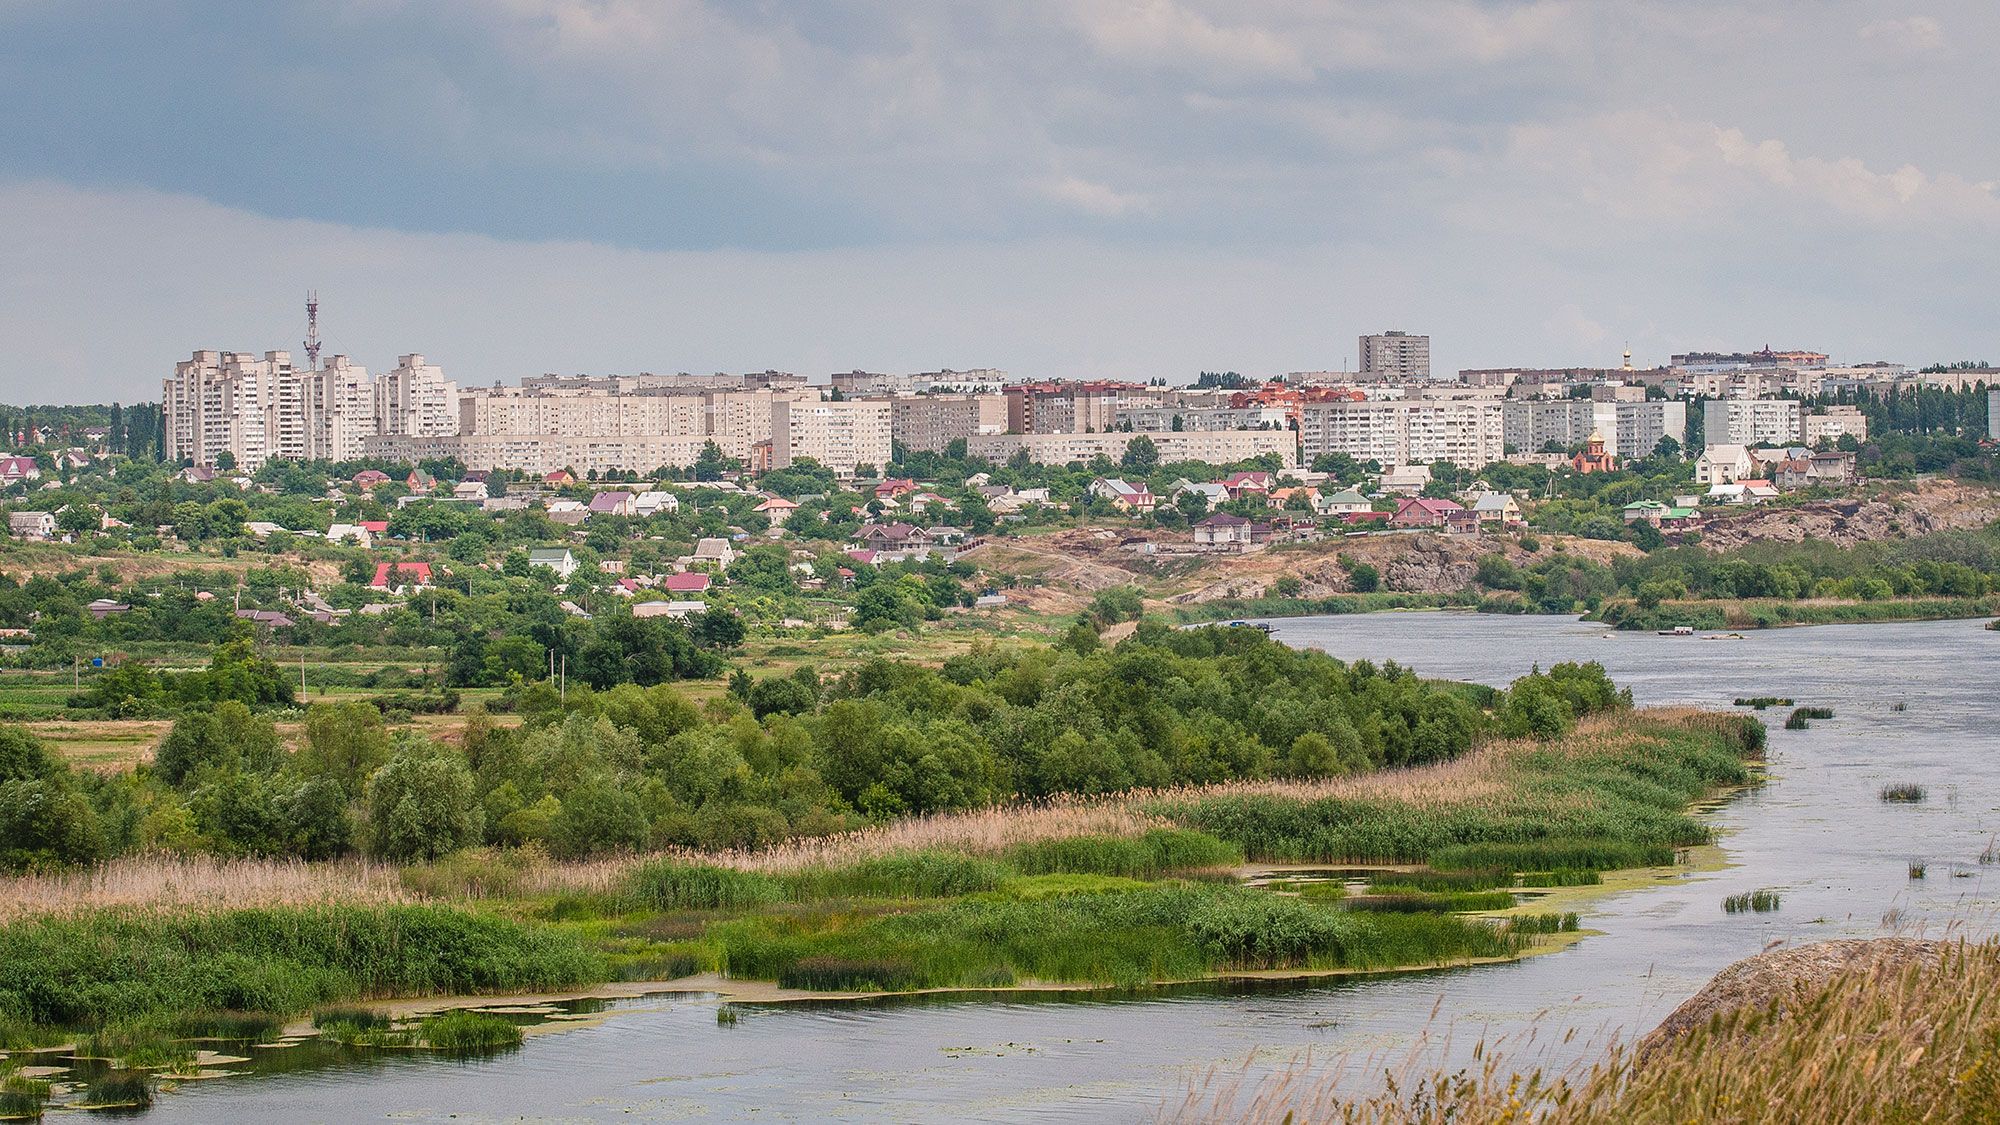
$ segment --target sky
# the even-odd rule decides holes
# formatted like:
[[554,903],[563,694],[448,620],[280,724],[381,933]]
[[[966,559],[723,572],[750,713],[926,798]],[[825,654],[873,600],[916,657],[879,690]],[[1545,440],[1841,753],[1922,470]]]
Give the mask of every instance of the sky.
[[1190,378],[1204,369],[1260,375],[1353,367],[1359,333],[1398,329],[1432,335],[1435,368],[1614,364],[1628,345],[1643,366],[1685,349],[1818,348],[1846,361],[2000,359],[2000,67],[2000,7],[1989,0],[1760,0],[979,0],[0,0],[0,402],[145,400],[193,349],[300,350],[305,291],[318,289],[326,347],[377,371],[420,351],[465,385],[553,372],[1004,369],[1019,378]]

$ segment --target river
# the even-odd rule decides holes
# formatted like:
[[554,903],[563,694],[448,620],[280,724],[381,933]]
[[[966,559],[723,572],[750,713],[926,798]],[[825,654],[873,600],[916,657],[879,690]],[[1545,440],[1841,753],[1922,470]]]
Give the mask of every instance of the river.
[[[1117,1121],[1148,1119],[1206,1072],[1263,1077],[1309,1052],[1318,1059],[1396,1055],[1426,1030],[1450,1030],[1456,1057],[1482,1034],[1510,1036],[1557,1064],[1594,1049],[1607,1033],[1644,1031],[1729,963],[1776,942],[1879,935],[1890,925],[1992,932],[2000,871],[1975,862],[2000,823],[2000,635],[1973,621],[1819,627],[1747,633],[1741,641],[1620,634],[1565,618],[1426,612],[1276,620],[1276,637],[1347,659],[1395,660],[1429,676],[1504,684],[1533,664],[1597,659],[1644,704],[1688,703],[1727,708],[1737,696],[1783,696],[1838,712],[1805,732],[1778,729],[1786,710],[1770,710],[1769,783],[1709,812],[1731,866],[1598,901],[1583,920],[1596,934],[1567,949],[1513,964],[1302,985],[1193,988],[1133,995],[1076,994],[741,1008],[737,1023],[719,1026],[711,997],[657,997],[612,1005],[601,1021],[531,1038],[519,1052],[469,1063],[393,1057],[188,1084],[158,1100],[147,1122],[742,1120]],[[1783,893],[1778,913],[1726,915],[1724,896],[1764,888]],[[1882,785],[1908,781],[1927,787],[1926,803],[1894,806],[1877,799]],[[1925,861],[1927,878],[1911,880],[1909,862]]]

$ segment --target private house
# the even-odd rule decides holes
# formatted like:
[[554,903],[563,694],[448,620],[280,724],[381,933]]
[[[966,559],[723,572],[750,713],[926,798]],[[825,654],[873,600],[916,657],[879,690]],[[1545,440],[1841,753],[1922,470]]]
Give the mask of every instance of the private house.
[[411,493],[419,495],[427,495],[436,488],[437,482],[432,475],[420,469],[413,469],[406,478],[405,484]]
[[575,483],[576,479],[572,473],[565,469],[557,469],[543,475],[542,481],[545,485],[558,486],[567,486]]
[[1725,443],[1707,446],[1695,462],[1695,480],[1697,484],[1713,486],[1730,484],[1743,479],[1754,477],[1758,471],[1758,464],[1746,445]]
[[1231,474],[1220,482],[1231,499],[1240,499],[1246,495],[1259,495],[1268,497],[1273,484],[1272,473],[1260,471],[1245,471]]
[[604,491],[594,494],[588,506],[588,515],[632,516],[635,510],[635,499],[632,493],[621,491]]
[[1392,466],[1386,467],[1380,479],[1381,492],[1414,496],[1431,483],[1432,476],[1429,465]]
[[432,565],[427,562],[384,562],[378,564],[369,588],[402,595],[413,589],[428,587],[433,585]]
[[693,614],[705,612],[707,608],[706,603],[696,600],[674,600],[672,601],[653,601],[638,603],[632,606],[631,614],[635,618],[665,617],[683,619]]
[[364,548],[372,547],[374,536],[364,525],[357,523],[334,523],[327,529],[326,538],[331,543],[350,542]]
[[1372,501],[1355,489],[1346,489],[1328,496],[1323,496],[1319,503],[1320,513],[1326,515],[1345,515],[1372,512]]
[[1089,492],[1095,498],[1107,500],[1115,507],[1123,511],[1139,513],[1151,512],[1156,505],[1155,498],[1146,484],[1129,482],[1118,478],[1099,478],[1090,485]]
[[1856,453],[1830,451],[1791,458],[1777,464],[1773,469],[1771,479],[1778,490],[1789,491],[1809,487],[1839,487],[1853,484],[1858,478]]
[[9,517],[10,532],[14,538],[37,540],[49,540],[55,538],[57,527],[54,514],[46,511],[25,511],[11,513]]
[[1170,496],[1177,502],[1182,494],[1191,492],[1201,495],[1207,502],[1208,508],[1214,508],[1230,499],[1230,494],[1227,488],[1219,482],[1193,482],[1183,478],[1175,482]]
[[192,484],[204,484],[214,481],[218,474],[213,467],[196,465],[183,469],[180,475],[185,482]]
[[566,547],[534,548],[527,553],[530,567],[545,567],[554,571],[559,579],[566,579],[572,575],[579,565],[573,553]]
[[388,474],[374,469],[366,469],[357,473],[351,478],[353,484],[362,489],[372,489],[389,483],[393,480]]
[[782,526],[800,505],[786,498],[773,496],[757,506],[754,511],[767,517],[774,526]]
[[131,605],[122,603],[110,598],[100,598],[93,601],[86,606],[86,610],[94,620],[102,620],[109,616],[130,612]]
[[855,541],[865,548],[877,551],[901,551],[929,545],[929,540],[923,531],[911,524],[903,522],[894,522],[887,524],[871,524],[863,526],[856,534]]
[[1450,513],[1467,510],[1460,505],[1448,500],[1422,497],[1412,497],[1399,501],[1397,509],[1389,521],[1390,527],[1398,529],[1447,528]]
[[1521,506],[1511,494],[1500,492],[1486,492],[1478,495],[1470,506],[1481,526],[1516,527],[1524,522]]
[[35,459],[31,457],[17,456],[0,457],[0,485],[11,484],[39,478],[41,474]]
[[707,537],[699,540],[692,558],[693,563],[709,565],[719,569],[726,569],[736,559],[736,553],[727,539],[716,537]]
[[591,508],[583,502],[569,499],[559,499],[547,502],[545,510],[548,516],[555,523],[570,527],[580,526],[591,514]]
[[1193,529],[1194,544],[1200,548],[1226,550],[1247,548],[1252,542],[1252,522],[1242,517],[1227,513],[1216,513],[1197,522]]
[[671,594],[684,595],[705,593],[713,585],[710,574],[697,572],[684,572],[665,576],[658,584],[659,588]]
[[483,482],[466,480],[458,483],[453,487],[452,500],[471,503],[483,503],[489,496],[488,486]]
[[1478,512],[1471,508],[1460,507],[1445,513],[1445,527],[1448,532],[1459,534],[1478,534],[1481,529],[1481,520]]
[[280,611],[255,609],[239,609],[234,611],[234,616],[238,619],[249,621],[258,626],[267,628],[292,627],[295,623],[292,618]]
[[660,490],[648,490],[638,493],[634,500],[634,514],[640,518],[646,518],[663,511],[671,513],[679,511],[680,503],[678,497],[671,492]]
[[894,502],[903,495],[916,491],[918,486],[914,480],[890,478],[883,481],[874,488],[873,497],[886,503]]

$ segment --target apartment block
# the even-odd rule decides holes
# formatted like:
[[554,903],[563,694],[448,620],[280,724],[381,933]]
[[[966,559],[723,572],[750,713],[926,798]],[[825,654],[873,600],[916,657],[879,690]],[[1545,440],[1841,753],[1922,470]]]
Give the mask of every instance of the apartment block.
[[174,376],[163,381],[162,401],[166,456],[171,460],[191,459],[196,464],[213,466],[221,452],[229,452],[241,468],[253,471],[268,459],[272,444],[272,428],[280,378],[290,376],[293,370],[288,352],[245,353],[203,350],[194,352],[190,360],[175,364]]
[[580,474],[630,469],[648,473],[662,467],[682,468],[695,462],[708,439],[705,435],[668,436],[639,434],[566,436],[542,434],[499,433],[426,436],[416,435],[376,435],[364,442],[365,456],[391,460],[458,459],[472,469],[516,469],[536,475],[564,469]]
[[780,468],[806,457],[843,475],[852,475],[858,465],[879,469],[890,462],[892,455],[892,412],[890,402],[870,399],[829,401],[773,397],[770,425],[771,468]]
[[1538,453],[1552,443],[1561,450],[1584,444],[1594,432],[1605,438],[1607,452],[1626,460],[1649,456],[1666,436],[1684,445],[1686,437],[1686,403],[1666,400],[1612,401],[1556,399],[1511,401],[1502,404],[1504,444],[1519,453]]
[[1380,334],[1359,336],[1359,374],[1364,379],[1390,381],[1416,381],[1429,379],[1431,370],[1430,337],[1391,330]]
[[1155,444],[1162,462],[1195,461],[1213,464],[1229,464],[1268,454],[1276,454],[1286,468],[1298,465],[1296,438],[1290,431],[1277,430],[1223,430],[1215,431],[1165,431],[979,435],[968,440],[968,454],[1001,464],[1024,452],[1033,463],[1058,465],[1089,461],[1101,454],[1114,462],[1120,459],[1131,441],[1143,435]]
[[1454,401],[1421,399],[1312,402],[1301,407],[1299,436],[1303,460],[1309,465],[1322,454],[1343,453],[1360,460],[1391,464],[1427,464],[1441,460],[1475,469],[1504,458],[1504,422],[1501,402],[1489,400]]
[[441,367],[427,362],[422,354],[409,354],[399,357],[399,366],[377,378],[374,386],[376,431],[386,435],[439,436],[458,432],[456,412],[457,386],[445,380]]
[[1007,398],[998,394],[918,394],[890,398],[892,439],[909,451],[942,452],[954,440],[967,440],[976,435],[1005,433],[1007,429]]
[[1753,445],[1791,445],[1800,442],[1802,431],[1802,409],[1800,401],[1789,399],[1731,398],[1712,400],[1704,404],[1704,440],[1707,445],[1728,444]]
[[1283,406],[1173,405],[1151,405],[1121,409],[1116,416],[1115,426],[1137,431],[1168,430],[1193,430],[1206,431],[1248,429],[1289,429],[1288,411]]
[[1822,440],[1837,441],[1842,437],[1851,437],[1858,441],[1865,441],[1868,435],[1867,418],[1857,405],[1828,406],[1820,412],[1805,415],[1802,420],[1804,445],[1815,446]]

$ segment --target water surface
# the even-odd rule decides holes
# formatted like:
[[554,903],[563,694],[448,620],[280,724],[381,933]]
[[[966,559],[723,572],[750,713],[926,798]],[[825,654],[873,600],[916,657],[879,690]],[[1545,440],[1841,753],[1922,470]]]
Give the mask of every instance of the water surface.
[[[1838,716],[1800,732],[1778,729],[1786,711],[1770,710],[1770,782],[1709,812],[1733,866],[1599,901],[1583,921],[1600,932],[1565,950],[1510,965],[1304,984],[1202,987],[1136,994],[1035,994],[743,1009],[735,1026],[718,1026],[712,999],[678,996],[614,1004],[602,1023],[532,1037],[518,1053],[463,1064],[422,1057],[340,1061],[289,1073],[195,1083],[160,1099],[147,1122],[779,1120],[1123,1121],[1149,1118],[1208,1070],[1259,1076],[1299,1059],[1395,1051],[1448,1022],[1458,1055],[1482,1033],[1533,1034],[1558,1063],[1612,1030],[1646,1030],[1725,965],[1775,942],[1878,935],[1892,910],[1907,924],[1992,931],[2000,870],[1975,863],[2000,824],[2000,636],[1973,621],[1822,627],[1755,632],[1738,641],[1617,634],[1568,619],[1436,612],[1276,620],[1276,637],[1347,659],[1395,660],[1427,675],[1503,685],[1536,663],[1597,659],[1644,704],[1686,703],[1727,708],[1735,697],[1774,695],[1835,708]],[[1724,896],[1762,888],[1783,892],[1777,914],[1724,915]],[[1925,785],[1931,798],[1919,806],[1883,805],[1878,789],[1903,780]],[[1927,879],[1909,880],[1909,861],[1927,862]]]

